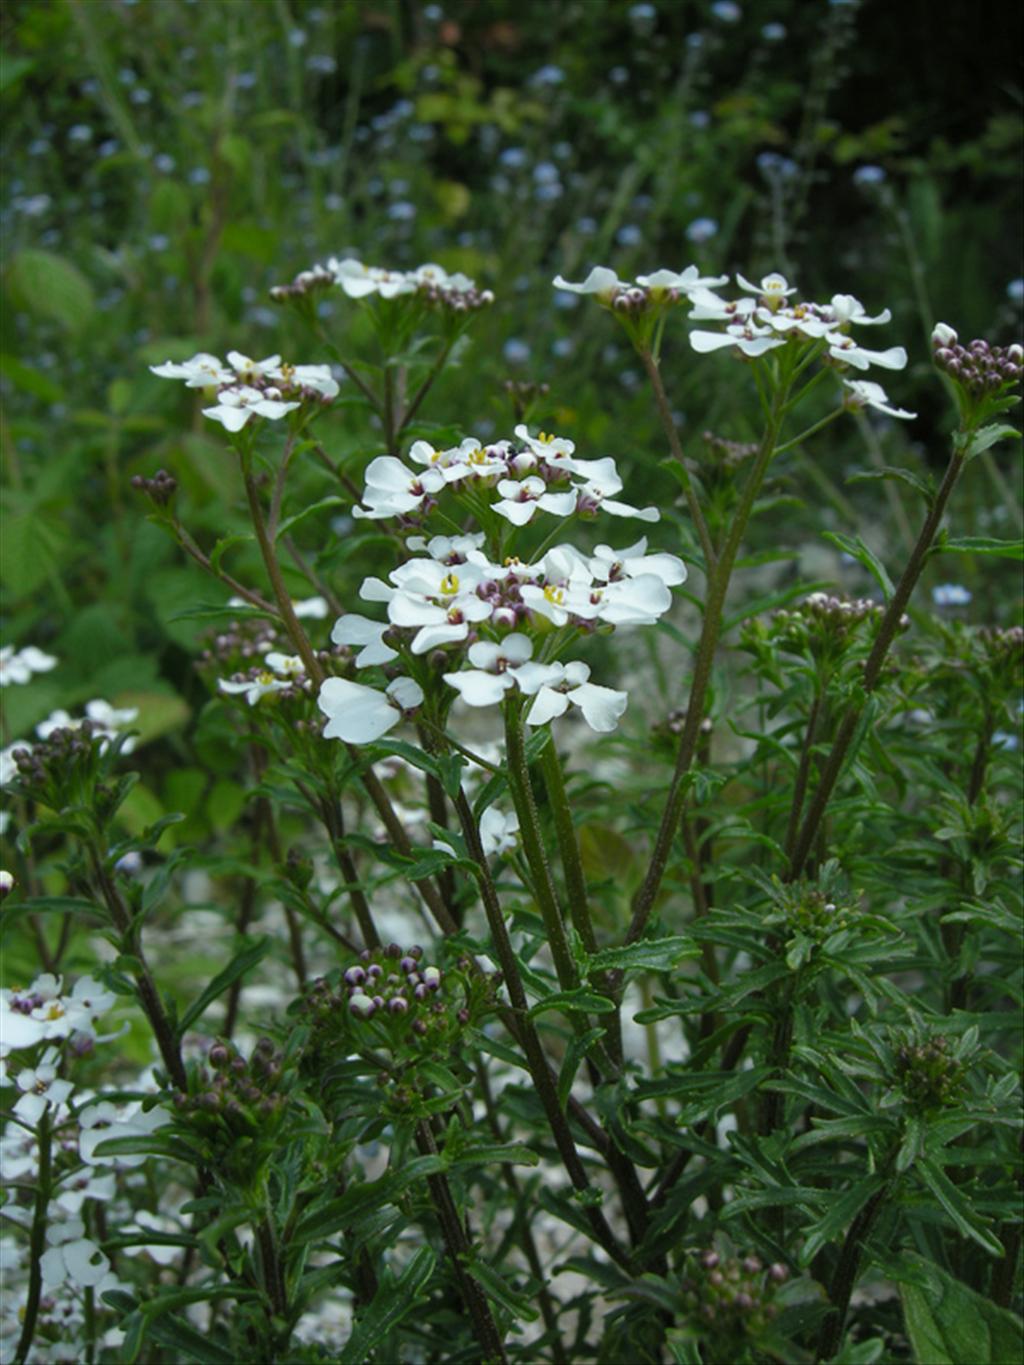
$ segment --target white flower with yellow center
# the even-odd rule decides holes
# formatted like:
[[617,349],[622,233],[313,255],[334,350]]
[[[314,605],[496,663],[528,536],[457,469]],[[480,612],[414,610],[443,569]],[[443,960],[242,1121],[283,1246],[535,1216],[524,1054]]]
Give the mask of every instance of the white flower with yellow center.
[[223,389],[217,394],[217,406],[201,410],[204,416],[219,423],[231,434],[242,430],[253,416],[271,420],[279,420],[301,405],[297,402],[281,401],[279,392],[275,389],[263,390],[247,386]]
[[351,511],[356,519],[383,519],[406,514],[420,507],[424,500],[440,491],[447,483],[441,467],[431,467],[418,474],[410,470],[395,457],[384,455],[372,460],[366,471],[363,501],[367,507],[355,506]]
[[332,677],[324,682],[318,696],[318,707],[328,719],[323,732],[325,738],[338,738],[349,744],[365,744],[380,738],[402,720],[408,711],[418,706],[423,700],[423,691],[413,679],[402,677],[393,680],[384,692],[340,678]]

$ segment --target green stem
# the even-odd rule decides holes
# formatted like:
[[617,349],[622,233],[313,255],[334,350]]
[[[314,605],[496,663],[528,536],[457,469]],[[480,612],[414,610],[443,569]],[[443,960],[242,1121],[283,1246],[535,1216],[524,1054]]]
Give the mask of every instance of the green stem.
[[856,1282],[864,1242],[890,1190],[890,1183],[886,1182],[871,1198],[854,1220],[849,1229],[833,1275],[829,1290],[830,1310],[823,1322],[815,1357],[816,1364],[830,1360],[835,1354],[841,1342],[851,1295]]
[[[511,792],[519,821],[521,839],[531,874],[534,894],[542,917],[560,986],[564,990],[574,990],[579,983],[576,967],[567,939],[544,846],[526,758],[521,699],[518,695],[506,696],[504,708],[507,767]],[[549,747],[553,747],[553,740],[549,739]]]
[[754,466],[748,478],[719,558],[708,580],[708,591],[684,726],[674,772],[648,872],[633,901],[633,914],[625,940],[628,945],[643,935],[662,881],[687,794],[687,778],[700,740],[700,729],[732,571],[753,506],[774,453],[787,391],[785,383],[776,388],[766,428]]
[[32,1345],[37,1322],[42,1289],[41,1259],[44,1253],[48,1206],[51,1194],[52,1177],[50,1112],[48,1105],[40,1119],[36,1131],[39,1154],[39,1167],[35,1185],[36,1189],[30,1240],[29,1280],[22,1328],[14,1356],[14,1365],[24,1365]]
[[787,826],[784,847],[786,857],[791,857],[799,827],[799,822],[805,800],[811,765],[813,746],[816,741],[816,732],[821,709],[822,696],[820,690],[816,690],[814,696],[808,718],[794,785],[792,801]]
[[786,881],[794,881],[800,876],[844,763],[850,743],[856,731],[868,697],[878,684],[888,651],[897,632],[906,606],[920,577],[942,520],[947,503],[965,462],[959,439],[955,443],[947,470],[907,564],[885,612],[875,641],[864,668],[862,687],[865,701],[850,706],[841,722],[805,820],[796,841],[786,874]]
[[660,419],[673,456],[682,475],[684,495],[699,538],[705,562],[705,571],[709,576],[715,571],[716,556],[712,539],[698,498],[690,477],[678,433],[661,377],[658,361],[649,350],[643,349],[638,352],[652,386]]
[[477,824],[464,792],[460,791],[455,803],[469,855],[477,864],[479,885],[489,929],[511,1004],[513,1035],[523,1048],[528,1066],[560,1156],[574,1189],[584,1197],[583,1210],[596,1239],[616,1264],[631,1272],[633,1268],[628,1256],[619,1245],[602,1212],[594,1204],[595,1193],[578,1152],[565,1114],[560,1106],[556,1089],[534,1024],[529,1014],[529,1005],[496,890],[481,843]]
[[[441,1171],[427,1176],[427,1183],[448,1252],[450,1262],[464,1303],[469,1312],[475,1336],[482,1352],[481,1361],[485,1365],[495,1362],[507,1362],[502,1336],[495,1321],[486,1295],[467,1267],[467,1262],[471,1262],[473,1253],[464,1224],[460,1216],[446,1176]],[[437,1156],[437,1148],[429,1122],[423,1120],[417,1125],[416,1134],[417,1146],[422,1154]]]

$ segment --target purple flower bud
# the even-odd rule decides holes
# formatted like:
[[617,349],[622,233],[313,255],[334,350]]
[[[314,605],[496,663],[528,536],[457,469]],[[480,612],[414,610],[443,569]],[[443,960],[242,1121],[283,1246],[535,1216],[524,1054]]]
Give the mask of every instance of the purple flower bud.
[[344,974],[344,981],[350,986],[360,986],[366,979],[366,972],[360,965],[353,965],[346,970]]
[[358,1018],[369,1019],[376,1010],[375,1002],[367,995],[363,993],[358,993],[349,998],[349,1010]]
[[373,981],[380,977],[383,973],[383,969],[379,964],[373,963],[367,969],[367,978],[371,981]]
[[423,969],[422,974],[423,983],[431,990],[435,990],[439,989],[441,982],[441,972],[436,966],[428,966]]
[[387,1008],[391,1014],[402,1014],[406,1012],[408,1008],[408,1003],[402,996],[394,996],[388,1003]]
[[428,998],[431,993],[429,989],[423,982],[415,986],[414,993],[415,1000],[422,1001]]
[[403,971],[407,974],[414,972],[416,968],[416,960],[407,954],[401,960],[400,965]]

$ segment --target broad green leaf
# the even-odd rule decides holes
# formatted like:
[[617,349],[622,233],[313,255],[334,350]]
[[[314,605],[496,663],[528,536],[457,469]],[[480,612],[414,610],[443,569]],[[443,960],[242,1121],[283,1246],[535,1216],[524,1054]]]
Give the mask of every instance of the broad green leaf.
[[93,313],[94,301],[92,286],[75,265],[53,252],[31,248],[18,252],[8,266],[6,281],[8,289],[15,303],[25,310],[55,321],[70,331],[78,331],[88,323]]
[[916,1365],[1014,1365],[1024,1357],[1024,1323],[1014,1314],[996,1305],[924,1258],[908,1252],[901,1259],[913,1269],[915,1282],[900,1282],[900,1290],[906,1328]]
[[1017,428],[1004,424],[991,424],[982,428],[973,435],[967,448],[967,455],[969,459],[990,448],[1001,440],[1008,439],[1021,439],[1021,433]]
[[236,981],[243,976],[264,957],[271,947],[272,939],[268,936],[253,943],[248,943],[212,981],[181,1017],[178,1026],[178,1036],[182,1037],[203,1014],[210,1005]]

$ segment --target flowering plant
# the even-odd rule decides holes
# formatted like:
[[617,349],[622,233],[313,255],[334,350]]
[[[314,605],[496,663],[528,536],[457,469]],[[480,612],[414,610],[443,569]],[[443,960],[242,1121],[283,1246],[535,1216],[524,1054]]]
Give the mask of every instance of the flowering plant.
[[[140,818],[130,766],[135,711],[94,699],[80,721],[61,711],[3,752],[21,864],[5,881],[4,926],[31,926],[43,968],[28,987],[2,991],[9,1274],[23,1286],[23,1311],[2,1320],[11,1359],[228,1360],[878,1360],[909,1338],[914,1358],[961,1313],[1008,1340],[1021,1226],[1012,1208],[1019,1112],[1011,983],[1020,774],[1009,760],[1022,658],[1020,627],[973,628],[923,611],[918,585],[933,559],[956,552],[1020,556],[1009,541],[957,543],[955,493],[977,459],[1004,438],[1022,353],[935,330],[934,358],[955,396],[958,423],[942,482],[891,469],[924,503],[899,572],[862,539],[829,533],[864,596],[802,579],[738,600],[749,533],[786,458],[850,415],[915,420],[866,372],[906,366],[904,348],[863,346],[857,330],[889,322],[846,293],[815,303],[775,272],[754,283],[662,269],[625,283],[603,266],[558,289],[594,298],[624,330],[647,375],[680,499],[645,493],[627,440],[593,451],[529,421],[518,392],[510,434],[482,437],[423,425],[426,402],[491,293],[435,265],[394,272],[343,258],[306,270],[271,295],[309,324],[329,360],[297,364],[204,353],[150,367],[194,392],[199,416],[222,429],[249,525],[205,549],[172,474],[135,477],[155,521],[217,585],[221,600],[196,609],[214,628],[194,668],[205,699],[195,739],[202,783],[232,780],[241,800],[200,849],[173,838],[178,812]],[[665,377],[729,359],[761,428],[753,443],[709,433],[703,454],[685,449]],[[230,915],[230,948],[193,999],[168,995],[152,927],[172,897]],[[97,1021],[114,1010],[153,1041],[133,1075],[107,1067]],[[331,291],[358,311],[372,359],[325,333],[316,303]],[[333,448],[328,416],[343,403],[366,418],[374,445],[354,458]],[[2,653],[3,681],[22,686],[59,662],[31,646]],[[330,490],[313,503],[292,496],[296,469],[320,469]],[[64,984],[85,936],[103,944],[102,965]],[[327,555],[296,536],[330,512]],[[246,568],[228,572],[227,554],[246,548]],[[690,355],[675,346],[688,315]]]

